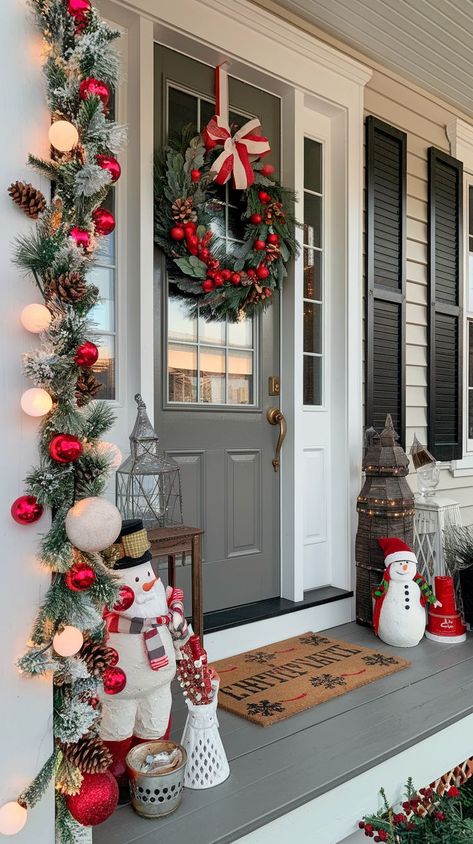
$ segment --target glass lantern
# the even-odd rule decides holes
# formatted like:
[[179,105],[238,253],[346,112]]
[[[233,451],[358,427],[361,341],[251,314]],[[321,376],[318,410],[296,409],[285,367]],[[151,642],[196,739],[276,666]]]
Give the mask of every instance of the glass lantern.
[[418,487],[421,497],[428,498],[435,495],[435,491],[439,483],[440,477],[440,462],[433,461],[417,469]]
[[141,394],[134,397],[138,407],[136,422],[130,435],[130,455],[116,471],[116,505],[124,519],[141,518],[146,529],[178,525],[183,523],[181,486],[179,465],[171,458],[159,451],[159,438],[151,424]]

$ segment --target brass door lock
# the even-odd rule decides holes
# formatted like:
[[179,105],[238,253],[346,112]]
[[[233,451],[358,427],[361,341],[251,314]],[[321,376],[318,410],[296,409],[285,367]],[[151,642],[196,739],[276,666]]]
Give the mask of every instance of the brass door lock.
[[270,376],[268,379],[268,396],[280,396],[280,381],[279,376]]

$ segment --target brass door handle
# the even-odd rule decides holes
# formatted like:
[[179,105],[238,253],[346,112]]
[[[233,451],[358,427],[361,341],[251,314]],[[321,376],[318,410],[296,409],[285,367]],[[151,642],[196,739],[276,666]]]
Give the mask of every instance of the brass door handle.
[[275,453],[272,463],[275,472],[278,472],[280,465],[280,456],[281,448],[287,433],[287,424],[284,415],[280,409],[275,407],[271,407],[267,409],[267,420],[272,425],[279,425],[279,434],[276,446]]

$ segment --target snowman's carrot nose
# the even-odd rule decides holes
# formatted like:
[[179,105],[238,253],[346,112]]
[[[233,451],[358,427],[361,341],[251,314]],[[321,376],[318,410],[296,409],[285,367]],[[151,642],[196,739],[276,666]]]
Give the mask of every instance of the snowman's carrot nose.
[[157,580],[157,578],[155,578],[151,581],[146,583],[144,583],[142,589],[146,592],[150,591],[156,582]]
[[407,571],[408,567],[408,564],[406,563],[404,563],[402,567],[404,571]]

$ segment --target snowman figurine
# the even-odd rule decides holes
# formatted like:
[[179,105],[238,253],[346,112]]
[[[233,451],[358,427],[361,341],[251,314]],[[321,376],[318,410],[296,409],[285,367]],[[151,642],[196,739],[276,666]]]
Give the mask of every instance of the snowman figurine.
[[166,588],[151,566],[150,544],[141,519],[123,521],[121,532],[114,547],[119,555],[115,568],[120,577],[120,596],[112,611],[104,613],[108,634],[107,644],[117,651],[116,669],[109,669],[113,678],[105,671],[103,691],[100,696],[102,705],[100,736],[111,752],[113,762],[110,770],[116,778],[123,794],[127,788],[126,755],[132,747],[140,742],[168,737],[170,729],[171,695],[170,685],[176,673],[175,653],[188,639],[182,590],[174,588]]
[[417,645],[424,635],[426,624],[426,605],[441,606],[425,579],[418,573],[416,556],[406,543],[397,538],[380,538],[378,541],[384,553],[386,569],[382,583],[374,590],[373,595],[375,601],[373,619],[374,631],[384,643],[397,647],[412,647]]

